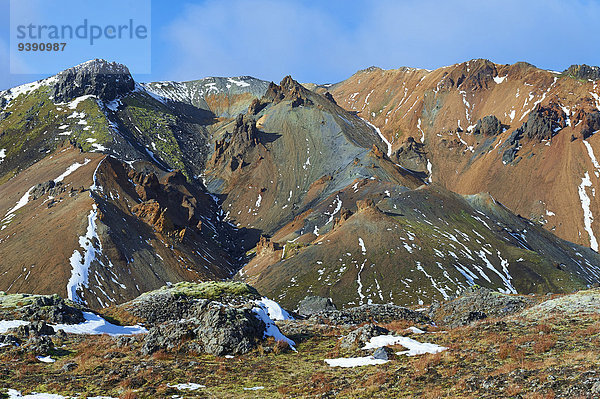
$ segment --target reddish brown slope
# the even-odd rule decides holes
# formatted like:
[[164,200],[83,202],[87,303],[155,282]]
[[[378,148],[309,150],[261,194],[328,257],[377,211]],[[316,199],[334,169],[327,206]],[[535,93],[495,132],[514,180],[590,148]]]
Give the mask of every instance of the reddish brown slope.
[[[329,89],[339,104],[376,124],[392,144],[395,152],[408,145],[404,141],[412,135],[418,145],[423,142],[422,153],[417,163],[408,163],[407,167],[427,172],[427,161],[431,162],[432,179],[453,191],[463,194],[488,192],[515,212],[539,221],[560,237],[588,246],[594,242],[585,226],[583,197],[590,197],[589,211],[594,216],[600,215],[600,203],[593,194],[600,183],[594,163],[583,140],[583,136],[596,155],[600,153],[600,144],[593,132],[600,128],[594,121],[600,108],[600,83],[537,69],[529,64],[497,65],[485,60],[474,60],[431,71],[407,68],[385,71],[374,67],[361,71]],[[525,136],[519,140],[520,147],[514,160],[505,164],[502,157],[510,145],[504,142],[537,111],[536,117],[548,112],[552,126],[532,137]],[[477,120],[489,115],[495,115],[506,130],[498,135],[473,134]],[[407,156],[415,153],[404,150],[396,160],[406,164]],[[600,236],[600,227],[592,221],[591,226],[594,239]],[[591,183],[580,188],[587,171]]]
[[[113,158],[93,153],[83,153],[73,148],[64,148],[34,164],[0,187],[0,290],[11,292],[55,293],[94,307],[101,307],[125,301],[168,282],[224,279],[235,273],[235,261],[226,242],[234,242],[235,229],[222,225],[217,218],[217,206],[209,195],[188,184],[180,172],[165,173],[150,164],[141,162],[134,164],[135,169]],[[55,180],[69,170],[73,171],[53,187],[44,188],[43,183]],[[18,202],[23,206],[13,211]]]

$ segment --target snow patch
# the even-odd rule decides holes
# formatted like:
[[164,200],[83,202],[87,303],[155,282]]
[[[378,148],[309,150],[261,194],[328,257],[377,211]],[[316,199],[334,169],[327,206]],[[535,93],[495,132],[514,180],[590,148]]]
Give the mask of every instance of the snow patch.
[[9,329],[18,327],[24,325],[28,325],[29,323],[28,321],[18,320],[0,320],[0,334],[2,334],[6,333]]
[[359,241],[359,245],[361,248],[363,255],[367,254],[366,253],[366,249],[363,239],[359,237],[358,240]]
[[584,140],[583,139],[583,143],[586,147],[589,156],[595,169],[594,173],[596,177],[600,177],[600,165],[597,160],[594,154],[593,149],[591,145],[588,141]]
[[201,388],[206,388],[206,386],[204,385],[199,384],[195,383],[178,383],[180,384],[176,384],[170,385],[172,384],[167,384],[168,387],[174,388],[178,390],[197,390]]
[[8,395],[8,399],[67,399],[63,396],[55,394],[39,393],[34,393],[23,395],[19,391],[12,389],[8,389],[7,393]]
[[268,316],[273,320],[293,320],[293,317],[286,311],[276,302],[267,298],[268,297],[264,297],[255,302],[267,311]]
[[95,98],[95,96],[93,95],[85,95],[76,98],[70,102],[67,106],[68,108],[73,110],[77,108],[78,104],[84,101],[89,98]]
[[[88,227],[85,235],[79,237],[79,243],[83,251],[83,255],[77,250],[75,250],[69,260],[72,268],[71,276],[67,284],[68,299],[75,302],[84,303],[84,301],[77,292],[83,288],[88,286],[88,277],[89,269],[93,261],[98,259],[96,257],[102,253],[102,246],[96,230],[96,220],[98,213],[97,207],[94,203],[93,208],[88,216]],[[99,249],[96,248],[95,243],[97,243]]]
[[497,76],[493,78],[495,82],[495,83],[500,84],[506,79],[507,75],[503,76],[505,77],[501,77]]
[[361,349],[366,350],[379,348],[384,346],[401,345],[408,349],[407,351],[398,352],[398,354],[404,354],[408,356],[414,356],[429,353],[434,354],[445,350],[448,348],[430,343],[422,343],[407,337],[387,335],[381,335],[370,338],[370,341]]
[[239,87],[249,87],[250,85],[249,83],[242,81],[235,80],[232,78],[228,78],[227,80],[231,83],[232,83],[238,86]]
[[101,317],[91,312],[82,312],[86,321],[79,324],[57,324],[52,326],[56,330],[62,329],[67,333],[93,335],[99,335],[106,334],[112,336],[128,335],[143,334],[148,332],[145,328],[138,325],[130,326],[118,326],[110,323]]
[[427,160],[427,167],[428,175],[427,182],[430,183],[432,182],[432,164],[428,158]]
[[324,360],[329,366],[334,367],[338,367],[347,368],[363,366],[384,364],[388,362],[388,360],[376,359],[371,356],[365,357],[343,358],[326,359]]
[[269,336],[274,338],[277,341],[284,341],[289,345],[292,350],[296,351],[295,347],[295,343],[284,335],[281,332],[269,315],[269,310],[267,306],[259,301],[257,303],[258,307],[254,307],[253,311],[257,316],[261,320],[265,323],[266,329],[264,335],[265,337]]

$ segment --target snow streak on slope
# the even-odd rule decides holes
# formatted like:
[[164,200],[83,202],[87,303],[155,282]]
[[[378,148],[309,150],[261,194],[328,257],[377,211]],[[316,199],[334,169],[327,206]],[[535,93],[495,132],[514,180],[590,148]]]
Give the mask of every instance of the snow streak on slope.
[[86,158],[83,163],[83,164],[76,162],[72,165],[63,173],[54,180],[55,183],[62,182],[64,179],[66,177],[75,171],[82,166],[87,165],[90,161],[90,159]]
[[595,156],[592,148],[588,141],[584,140],[583,139],[583,143],[586,147],[589,156],[596,170],[595,169],[594,173],[596,177],[600,177],[600,165],[597,160]]
[[[88,227],[85,235],[79,237],[79,243],[82,249],[83,255],[76,249],[70,258],[70,262],[72,269],[72,273],[67,285],[67,294],[69,299],[81,303],[86,302],[79,295],[77,291],[88,286],[88,281],[89,269],[92,263],[102,251],[102,247],[96,229],[96,220],[98,213],[95,203],[88,217]],[[96,249],[94,239],[97,243],[100,249]]]
[[364,122],[368,124],[379,136],[382,140],[387,146],[387,155],[390,156],[392,155],[392,145],[385,137],[381,132],[380,129],[368,121],[362,118],[361,118]]
[[592,223],[594,219],[590,206],[591,201],[585,189],[587,187],[592,187],[592,183],[588,172],[586,172],[583,178],[581,183],[578,187],[578,191],[584,215],[584,227],[586,231],[590,237],[590,246],[593,250],[598,251],[598,244],[597,240],[594,235],[592,227]]
[[3,224],[0,230],[4,230],[14,217],[15,216],[15,212],[25,206],[29,201],[30,192],[35,188],[31,187],[19,200],[14,207],[8,210],[1,222]]
[[6,156],[6,149],[0,149],[0,164],[1,164]]

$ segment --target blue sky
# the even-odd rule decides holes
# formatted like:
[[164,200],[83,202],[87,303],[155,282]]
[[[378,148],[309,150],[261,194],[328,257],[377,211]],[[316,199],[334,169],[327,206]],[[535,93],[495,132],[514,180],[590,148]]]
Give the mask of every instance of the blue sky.
[[[343,80],[359,69],[374,65],[384,68],[411,66],[431,69],[475,58],[487,58],[499,63],[529,62],[545,69],[562,70],[574,63],[600,64],[599,38],[600,34],[600,0],[501,0],[449,0],[443,1],[421,0],[331,0],[323,1],[281,0],[218,0],[174,1],[152,0],[151,49],[151,74],[133,74],[138,81],[199,79],[208,76],[228,76],[249,75],[276,82],[289,73],[298,81],[324,83]],[[0,90],[37,79],[45,75],[12,75],[9,68],[10,23],[9,18],[9,0],[0,0]],[[35,0],[53,4],[56,12],[68,17],[70,9],[60,7],[61,0]],[[119,53],[111,60],[123,62],[127,54]],[[82,62],[91,57],[86,56],[76,62]]]

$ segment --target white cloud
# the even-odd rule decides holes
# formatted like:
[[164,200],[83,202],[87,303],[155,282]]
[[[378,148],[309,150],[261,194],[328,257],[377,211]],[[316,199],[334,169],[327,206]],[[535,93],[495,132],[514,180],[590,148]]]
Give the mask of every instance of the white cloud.
[[307,70],[335,71],[339,69],[338,63],[343,63],[346,53],[352,50],[351,43],[343,37],[344,32],[334,18],[302,4],[273,0],[246,1],[236,0],[228,2],[210,1],[202,5],[188,6],[184,15],[168,27],[167,34],[175,50],[174,63],[172,71],[174,78],[187,79],[218,75],[251,75],[274,79],[280,79],[287,74]]
[[[412,66],[433,68],[475,58],[489,58],[497,62],[528,61],[541,67],[565,69],[571,63],[599,63],[597,56],[590,49],[591,38],[597,37],[600,29],[594,19],[600,12],[598,3],[587,1],[532,0],[528,2],[513,0],[492,1],[452,0],[442,2],[430,0],[411,1],[382,0],[375,2],[363,1],[340,3],[339,12],[335,8],[304,2],[265,0],[246,1],[242,0],[218,1],[211,0],[199,5],[188,5],[184,13],[164,31],[172,49],[169,59],[174,61],[166,74],[168,79],[195,79],[207,76],[253,75],[260,78],[278,80],[289,73],[301,81],[334,81],[344,79],[358,69],[373,65],[389,68]],[[359,12],[348,12],[347,8],[358,7]],[[351,22],[344,19],[351,16],[355,17]]]

